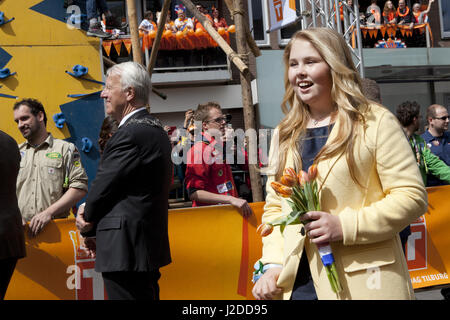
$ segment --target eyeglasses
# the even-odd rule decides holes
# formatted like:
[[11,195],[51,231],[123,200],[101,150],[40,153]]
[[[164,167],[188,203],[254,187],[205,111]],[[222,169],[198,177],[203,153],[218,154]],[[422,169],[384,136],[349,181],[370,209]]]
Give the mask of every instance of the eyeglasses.
[[445,116],[441,117],[436,117],[433,119],[439,119],[445,121],[450,118],[448,117],[450,116]]
[[208,120],[205,122],[209,122],[213,121],[219,124],[225,122],[227,122],[227,118],[226,116],[222,116],[222,117],[215,118],[215,119]]

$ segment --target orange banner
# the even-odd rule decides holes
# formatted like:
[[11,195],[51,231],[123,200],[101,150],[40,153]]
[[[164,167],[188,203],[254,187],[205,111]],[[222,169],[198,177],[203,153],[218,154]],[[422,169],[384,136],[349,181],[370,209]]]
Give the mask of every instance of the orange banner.
[[[174,33],[170,31],[166,31],[163,33],[160,45],[160,50],[186,50],[201,49],[213,47],[217,47],[218,45],[207,32],[200,29],[195,31],[181,32]],[[123,39],[107,40],[103,40],[103,47],[107,55],[110,56],[112,44],[119,56],[120,54],[120,49],[123,42],[129,54],[131,49],[131,41],[128,37]],[[140,33],[141,45],[141,49],[143,50],[152,48],[156,32],[154,30],[153,33],[146,34]],[[220,28],[217,31],[225,40],[230,45],[230,34],[235,32],[235,28],[232,24],[228,29]]]
[[450,284],[449,274],[450,268],[450,238],[448,235],[450,231],[450,186],[437,187],[427,188],[429,206],[426,214],[411,224],[411,234],[408,239],[406,247],[406,256],[412,282],[414,288],[422,288],[432,286]]
[[428,26],[429,33],[431,38],[431,29],[427,23],[421,24],[414,25],[412,30],[409,26],[403,25],[391,24],[372,26],[360,26],[364,38],[366,38],[368,33],[371,38],[376,38],[379,31],[380,31],[384,39],[386,32],[389,37],[395,37],[396,31],[399,30],[402,36],[406,36],[411,37],[413,34],[413,30],[414,29],[418,29],[421,33],[425,32],[425,28]]
[[[261,220],[264,202],[251,203],[255,215],[246,220],[232,207],[227,205],[196,208],[174,209],[169,211],[169,235],[173,263],[161,269],[161,300],[236,300],[253,299],[251,282],[254,264],[260,258],[262,246],[261,238],[255,231]],[[86,257],[80,247],[80,239],[75,227],[74,218],[51,221],[37,238],[26,238],[27,246],[27,257],[19,260],[6,295],[6,299],[26,300],[30,299],[49,300],[55,299],[72,300],[106,299],[101,275],[93,270],[95,261]],[[450,228],[450,186],[428,188],[429,204],[428,211],[419,219],[411,224],[412,233],[408,240],[406,251],[406,257],[414,289],[449,284],[450,256],[450,239],[448,235]]]

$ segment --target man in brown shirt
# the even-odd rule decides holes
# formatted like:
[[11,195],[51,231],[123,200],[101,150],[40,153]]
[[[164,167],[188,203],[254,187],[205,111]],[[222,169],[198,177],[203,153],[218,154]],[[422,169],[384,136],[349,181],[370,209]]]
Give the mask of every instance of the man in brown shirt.
[[33,236],[38,234],[52,218],[63,218],[68,216],[70,209],[86,195],[88,187],[86,174],[81,164],[80,155],[74,144],[53,137],[46,129],[47,118],[43,106],[39,101],[32,99],[25,99],[14,104],[14,119],[26,141],[19,146],[21,156],[20,169],[17,181],[17,195],[20,209],[24,223],[29,222],[30,231]]

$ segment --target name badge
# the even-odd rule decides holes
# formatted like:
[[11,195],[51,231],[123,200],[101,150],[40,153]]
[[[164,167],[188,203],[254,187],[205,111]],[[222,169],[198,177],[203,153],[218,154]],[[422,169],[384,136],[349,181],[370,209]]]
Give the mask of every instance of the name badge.
[[233,185],[232,185],[231,181],[228,181],[228,182],[218,185],[217,186],[218,193],[222,194],[223,193],[227,193],[228,191],[233,189]]

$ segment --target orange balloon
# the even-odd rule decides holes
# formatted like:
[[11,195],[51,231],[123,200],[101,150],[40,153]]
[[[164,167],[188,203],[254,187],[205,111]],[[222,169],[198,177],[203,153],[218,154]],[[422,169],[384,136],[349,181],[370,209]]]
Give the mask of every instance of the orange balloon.
[[172,36],[172,32],[169,30],[167,30],[163,32],[163,36],[165,37],[169,37]]
[[227,31],[231,33],[235,33],[235,25],[231,25],[229,26]]
[[221,27],[218,28],[218,32],[220,35],[224,35],[225,33],[225,28]]
[[152,39],[156,37],[156,33],[158,33],[154,30],[150,30],[148,34],[151,39],[152,37]]
[[181,31],[177,31],[176,36],[177,40],[179,40],[183,38],[183,32]]
[[193,29],[188,29],[187,35],[188,34],[190,36],[194,35],[195,33]]
[[195,34],[198,36],[200,36],[204,34],[203,30],[199,28],[200,29],[196,29]]

